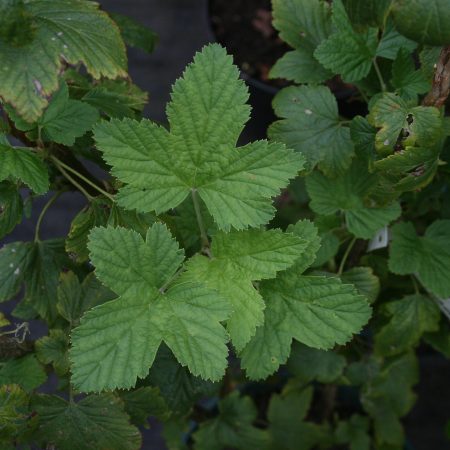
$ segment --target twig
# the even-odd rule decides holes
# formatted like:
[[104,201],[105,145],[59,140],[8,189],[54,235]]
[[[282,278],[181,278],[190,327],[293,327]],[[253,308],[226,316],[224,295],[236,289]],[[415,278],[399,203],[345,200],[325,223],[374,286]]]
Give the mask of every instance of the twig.
[[439,59],[437,63],[431,91],[428,94],[423,101],[423,106],[433,106],[438,108],[444,105],[450,93],[450,45],[442,49]]

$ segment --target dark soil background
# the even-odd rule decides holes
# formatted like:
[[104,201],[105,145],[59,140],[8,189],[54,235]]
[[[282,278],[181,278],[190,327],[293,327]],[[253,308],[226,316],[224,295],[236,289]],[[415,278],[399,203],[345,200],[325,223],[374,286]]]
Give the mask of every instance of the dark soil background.
[[[99,0],[104,9],[128,15],[150,27],[159,34],[159,42],[152,56],[135,49],[129,49],[129,63],[130,73],[135,83],[150,93],[150,101],[145,111],[146,116],[159,122],[165,122],[165,105],[169,98],[171,86],[186,65],[203,45],[215,39],[211,30],[207,0]],[[444,426],[450,415],[450,362],[439,356],[431,354],[420,358],[421,382],[416,388],[418,402],[405,421],[410,450],[444,450],[450,447],[444,435]],[[265,68],[272,57],[268,51],[258,48],[254,32],[244,29],[238,34],[241,25],[255,20],[264,29],[267,24],[267,19],[262,12],[252,20],[247,5],[255,5],[262,10],[267,10],[269,0],[215,0],[214,24],[216,28],[221,26],[220,11],[228,5],[244,4],[247,11],[245,17],[235,17],[236,28],[232,30],[233,39],[228,49],[233,54],[243,43],[247,46],[255,44],[254,55],[260,57],[262,65],[258,66],[258,61],[250,61],[263,78]],[[42,227],[42,238],[61,237],[67,233],[72,219],[85,203],[83,197],[77,194],[64,194],[48,212]],[[252,118],[241,139],[242,143],[263,137],[267,126],[274,118],[270,105],[271,96],[251,87]],[[19,240],[32,240],[37,216],[46,199],[36,200],[33,210],[32,218],[23,222],[2,244]],[[143,449],[162,450],[166,448],[160,434],[161,426],[153,422],[151,430],[144,430]],[[32,337],[36,338],[46,333],[46,327],[34,321],[31,325]],[[13,301],[2,305],[2,311],[9,312],[14,308]],[[270,50],[279,55],[281,45],[274,43]],[[247,56],[237,58],[242,65],[246,62]]]

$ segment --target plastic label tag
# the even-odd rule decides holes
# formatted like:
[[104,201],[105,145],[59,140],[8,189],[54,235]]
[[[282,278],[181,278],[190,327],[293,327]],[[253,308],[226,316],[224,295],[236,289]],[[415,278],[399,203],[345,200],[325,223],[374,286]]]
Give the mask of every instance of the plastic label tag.
[[443,313],[447,316],[448,320],[450,320],[450,298],[446,299],[438,299],[438,303],[440,308]]
[[389,230],[387,226],[386,226],[379,230],[378,230],[374,237],[369,241],[368,247],[367,251],[371,251],[386,247],[388,246],[389,240]]

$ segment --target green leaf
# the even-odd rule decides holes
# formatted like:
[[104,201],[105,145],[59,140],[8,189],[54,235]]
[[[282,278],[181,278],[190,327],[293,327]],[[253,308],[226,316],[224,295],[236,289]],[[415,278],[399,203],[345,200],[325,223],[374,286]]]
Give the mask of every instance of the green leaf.
[[280,91],[275,98],[273,104],[277,116],[283,119],[272,124],[269,130],[270,139],[279,140],[306,156],[309,171],[318,163],[321,170],[330,175],[335,175],[340,173],[348,167],[353,156],[353,147],[349,129],[340,122],[336,99],[328,88],[323,86],[303,86],[299,87],[289,87]]
[[424,334],[423,338],[426,343],[432,347],[437,351],[441,353],[448,359],[450,359],[450,326],[448,321],[444,317],[440,324],[439,330],[434,332]]
[[51,141],[67,146],[71,146],[75,143],[75,139],[82,136],[91,129],[94,123],[99,119],[99,115],[96,109],[89,105],[78,100],[73,100],[69,98],[69,92],[66,83],[62,83],[58,91],[53,95],[49,105],[42,116],[38,121],[38,125],[42,130],[42,136],[44,140]]
[[293,267],[289,269],[289,272],[301,274],[315,262],[317,254],[321,245],[321,239],[318,235],[318,231],[315,225],[310,220],[301,220],[294,224],[288,225],[287,231],[302,239],[305,244],[305,247],[299,255]]
[[147,27],[137,22],[131,18],[117,13],[110,13],[109,14],[114,21],[119,27],[122,37],[127,45],[141,49],[149,53],[153,52],[158,40],[158,35]]
[[228,233],[219,232],[214,237],[211,248],[213,259],[198,255],[190,260],[187,265],[187,272],[182,277],[183,281],[199,282],[216,291],[232,305],[233,312],[227,322],[227,327],[233,343],[237,350],[241,350],[255,333],[256,327],[262,324],[264,317],[263,313],[264,303],[258,292],[253,286],[252,281],[274,278],[278,272],[292,266],[307,247],[309,241],[278,230],[247,230]]
[[313,55],[315,48],[330,34],[330,9],[327,3],[319,0],[291,0],[287,1],[276,0],[272,1],[273,18],[273,25],[279,32],[279,37],[296,50],[288,52],[279,59],[273,67],[270,73],[270,78],[285,78],[300,83],[316,83],[324,81],[331,77],[331,73],[325,69],[321,65]]
[[410,54],[417,48],[417,43],[408,39],[397,31],[391,18],[389,17],[387,21],[381,38],[377,49],[376,56],[386,58],[391,60],[395,60],[400,50],[403,49],[407,51]]
[[347,229],[358,238],[369,239],[381,228],[397,218],[401,212],[400,205],[396,202],[386,206],[374,207],[365,199],[377,182],[377,175],[367,173],[366,163],[357,161],[353,163],[347,172],[334,179],[330,179],[318,172],[311,174],[306,181],[306,187],[311,198],[310,207],[314,212],[324,215],[334,214],[338,211],[344,211]]
[[204,422],[200,425],[199,430],[193,434],[195,444],[194,447],[197,450],[220,450],[224,448],[232,448],[240,450],[246,450],[250,448],[263,448],[267,445],[268,439],[267,432],[252,425],[257,417],[257,410],[250,397],[240,397],[239,391],[235,391],[219,402],[219,414],[217,418]]
[[357,25],[362,26],[368,25],[376,27],[383,28],[387,17],[390,4],[392,0],[369,0],[362,2],[359,0],[342,0],[345,8],[351,22]]
[[302,390],[294,389],[288,389],[288,384],[281,394],[276,394],[272,395],[267,413],[270,424],[268,429],[270,436],[270,449],[285,450],[308,450],[316,446],[320,440],[321,430],[319,426],[315,424],[303,421],[308,411],[312,399],[313,389],[310,387]]
[[26,287],[25,301],[29,303],[41,316],[51,323],[55,319],[57,314],[56,303],[58,282],[60,273],[63,267],[68,267],[70,262],[64,250],[64,241],[60,239],[53,239],[55,240],[39,241],[33,244],[29,254],[28,266],[25,277]]
[[450,296],[450,281],[448,275],[450,268],[450,220],[438,220],[428,227],[424,236],[418,236],[415,231],[413,224],[408,222],[398,224],[392,227],[392,241],[390,249],[389,269],[394,273],[402,275],[411,274],[415,274],[423,285],[427,289],[439,297],[444,298]]
[[16,384],[0,386],[0,426],[1,432],[0,437],[0,441],[3,445],[4,443],[3,439],[6,437],[10,442],[24,431],[29,417],[29,407],[28,409],[29,399],[28,394]]
[[80,283],[77,276],[72,272],[69,272],[60,274],[60,282],[57,291],[57,310],[61,316],[73,325],[78,324],[80,317],[88,310],[98,305],[102,304],[115,298],[115,294],[99,282],[93,273],[86,276],[82,283]]
[[349,444],[349,450],[370,450],[371,446],[371,439],[369,433],[369,428],[370,424],[368,418],[354,413],[347,421],[339,421],[335,430],[336,442],[338,444]]
[[39,424],[38,435],[44,443],[51,443],[61,450],[93,450],[100,449],[123,450],[138,450],[141,446],[141,436],[138,429],[134,426],[130,425],[128,416],[124,411],[122,402],[112,394],[89,395],[76,403],[72,401],[68,402],[58,396],[43,395],[35,396],[32,401],[32,407],[39,417]]
[[350,135],[355,147],[355,151],[358,156],[370,161],[376,158],[375,141],[375,137],[378,130],[370,124],[365,117],[357,116],[352,119],[350,127]]
[[293,81],[298,84],[307,83],[320,83],[330,78],[332,74],[322,66],[313,55],[311,50],[300,48],[296,50],[286,52],[273,66],[269,74],[269,78],[282,78]]
[[127,185],[119,190],[117,198],[120,206],[145,212],[154,211],[159,214],[177,206],[192,192],[197,192],[221,230],[242,229],[267,223],[275,213],[271,200],[303,166],[303,156],[286,149],[283,145],[259,141],[236,149],[235,144],[249,115],[249,107],[245,103],[249,94],[242,81],[238,80],[238,70],[223,48],[216,44],[211,44],[197,54],[180,79],[174,85],[171,102],[166,106],[170,125],[170,132],[146,120],[139,122],[130,120],[103,122],[95,127],[95,138],[108,164],[112,166],[112,173]]
[[22,198],[16,186],[10,183],[4,182],[0,182],[0,239],[11,232],[15,227],[18,224],[22,221],[23,213],[23,203]]
[[415,401],[416,397],[412,390],[412,386],[418,382],[418,365],[417,360],[414,354],[410,352],[388,361],[374,377],[368,379],[362,391],[361,401],[366,412],[370,415],[374,422],[376,440],[379,444],[386,443],[399,447],[403,446],[404,438],[402,427],[399,418],[408,413]]
[[372,61],[376,53],[378,42],[377,36],[378,30],[374,28],[368,28],[365,32],[359,33],[355,32],[345,10],[342,0],[335,0],[332,7],[333,11],[332,19],[333,25],[333,32],[330,37],[321,43],[314,52],[314,55],[323,66],[335,74],[340,74],[346,82],[354,82],[362,79],[367,76],[372,66]]
[[197,400],[206,397],[210,397],[216,394],[218,389],[219,385],[192,375],[185,367],[181,366],[166,345],[163,344],[158,351],[155,361],[149,372],[148,380],[151,385],[158,387],[170,410],[178,415],[182,416],[186,415]]
[[432,146],[441,136],[442,122],[438,108],[432,107],[427,107],[421,106],[409,107],[405,100],[394,94],[390,93],[385,93],[371,108],[368,118],[369,123],[375,127],[379,128],[375,138],[375,145],[378,152],[385,155],[390,154],[397,150],[396,146],[400,137],[404,146],[409,146],[414,145],[428,147]]
[[311,266],[314,268],[320,267],[327,262],[334,258],[338,251],[339,250],[340,242],[336,235],[330,231],[325,233],[320,236],[321,240],[321,244],[319,250],[317,251],[316,258]]
[[390,321],[375,335],[375,351],[381,355],[388,356],[400,353],[409,349],[417,345],[423,333],[436,331],[439,329],[440,311],[436,303],[431,298],[417,294],[415,295],[409,295],[399,300],[393,301],[385,304],[384,309],[390,317]]
[[360,294],[365,296],[370,304],[374,303],[377,298],[380,291],[380,281],[378,277],[374,273],[372,267],[354,267],[349,270],[343,273],[340,277],[343,283],[349,284],[353,284],[357,290]]
[[[82,0],[75,3],[69,0],[57,0],[52,2],[37,0],[26,2],[12,0],[2,4],[0,8],[0,57],[3,63],[3,69],[0,74],[0,96],[15,107],[20,115],[29,122],[36,121],[48,103],[47,97],[58,89],[58,76],[64,61],[75,66],[79,62],[84,64],[88,72],[97,79],[103,76],[113,78],[126,75],[126,59],[125,48],[118,29],[106,14],[98,9],[98,3]],[[22,31],[19,36],[16,32],[17,28]],[[17,90],[17,86],[24,87]]]
[[8,301],[18,293],[25,277],[25,272],[28,266],[31,247],[28,243],[20,242],[8,244],[0,248],[0,302]]
[[393,64],[392,69],[392,77],[391,82],[399,96],[406,100],[416,100],[418,94],[426,93],[431,87],[429,82],[425,78],[421,70],[415,70],[415,65],[410,53],[406,49],[402,48],[399,52],[396,59]]
[[322,383],[331,383],[342,375],[346,362],[345,357],[332,351],[326,351],[309,347],[300,343],[294,342],[287,365],[290,373],[295,376],[300,377],[303,381],[308,382],[312,380],[316,380]]
[[36,388],[45,382],[47,378],[47,375],[41,365],[33,354],[30,354],[19,358],[9,360],[6,362],[1,364],[0,371],[0,385],[7,385],[16,384],[21,386],[25,391],[30,391]]
[[52,364],[56,372],[60,377],[69,371],[69,361],[68,357],[69,339],[65,332],[59,329],[54,329],[49,331],[49,335],[38,339],[35,344],[37,358],[44,364]]
[[305,276],[300,277],[294,273],[289,272],[272,281],[261,283],[260,291],[266,302],[264,325],[257,328],[256,334],[242,352],[242,365],[251,379],[260,379],[266,377],[278,369],[279,365],[285,363],[289,355],[293,338],[309,346],[321,349],[330,349],[336,344],[343,344],[349,340],[352,334],[357,333],[368,320],[371,314],[371,310],[363,296],[358,295],[353,286],[343,284],[336,278]]
[[394,0],[392,6],[392,16],[399,31],[405,36],[422,44],[435,45],[447,45],[450,41],[450,31],[447,25],[450,20],[450,0],[435,0],[431,3],[426,0]]
[[[183,260],[183,255],[165,226],[157,223],[150,228],[145,243],[137,232],[120,228],[97,228],[92,231],[89,245],[92,261],[99,279],[119,294],[120,298],[103,304],[87,312],[81,320],[81,325],[72,332],[72,347],[70,356],[73,363],[73,382],[81,391],[90,391],[134,386],[138,377],[142,378],[146,376],[160,345],[164,341],[174,353],[181,365],[187,365],[192,373],[207,379],[218,380],[223,374],[226,366],[227,348],[227,335],[220,322],[228,318],[231,311],[228,302],[207,287],[194,283],[179,283],[167,288],[168,284]],[[94,342],[91,337],[94,332],[97,336]]]
[[29,149],[0,144],[0,181],[10,178],[17,179],[21,181],[37,194],[42,194],[48,191],[49,187],[49,183],[48,174],[46,166],[38,156],[34,152]]
[[92,202],[78,213],[72,221],[68,235],[66,239],[65,246],[66,251],[79,263],[88,261],[89,257],[89,252],[87,248],[88,236],[91,229],[96,226],[106,225],[108,217],[107,201],[94,199]]
[[138,113],[142,112],[148,100],[148,94],[132,83],[126,80],[104,80],[87,92],[82,98],[83,101],[93,106],[103,112],[110,117],[115,117],[119,118],[128,117],[135,117]]
[[162,398],[158,388],[146,386],[130,391],[124,391],[119,394],[121,399],[124,403],[124,407],[126,412],[130,417],[133,424],[147,426],[147,420],[150,416],[155,417],[160,420],[164,420],[168,418],[170,414],[165,400]]

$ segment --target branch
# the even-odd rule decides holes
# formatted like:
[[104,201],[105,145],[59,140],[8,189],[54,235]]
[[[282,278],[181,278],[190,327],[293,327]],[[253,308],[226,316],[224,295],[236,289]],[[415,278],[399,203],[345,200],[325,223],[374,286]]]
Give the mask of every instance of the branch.
[[428,94],[423,101],[423,106],[433,106],[438,108],[444,105],[450,93],[450,45],[442,49],[439,59],[437,63],[431,91]]

